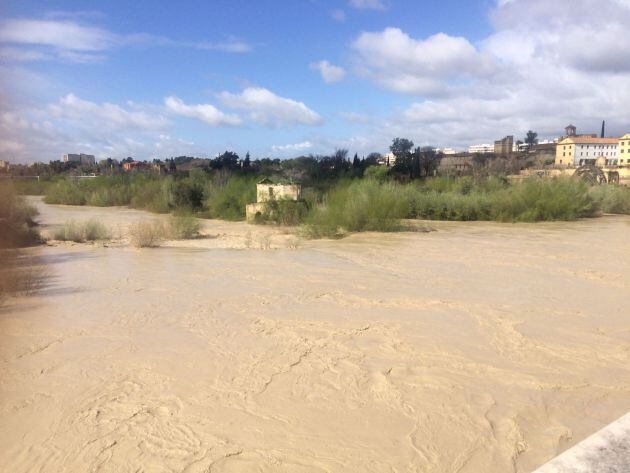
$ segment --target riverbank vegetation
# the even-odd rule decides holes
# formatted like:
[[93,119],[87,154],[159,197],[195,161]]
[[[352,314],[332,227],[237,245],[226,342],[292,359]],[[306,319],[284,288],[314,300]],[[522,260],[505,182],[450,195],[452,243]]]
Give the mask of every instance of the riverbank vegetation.
[[[305,224],[308,234],[315,237],[358,231],[394,231],[406,228],[402,221],[408,219],[472,221],[530,222],[556,220],[572,220],[609,213],[630,214],[630,188],[610,185],[592,187],[580,180],[568,177],[549,179],[533,178],[511,184],[505,177],[461,177],[455,178],[437,177],[401,182],[390,175],[385,167],[373,167],[361,178],[345,178],[328,182],[326,187],[308,187],[302,189],[303,198],[300,202],[280,201],[268,203],[269,210],[261,215],[258,222],[285,225]],[[75,205],[123,205],[159,213],[172,212],[176,215],[187,215],[236,221],[245,219],[245,204],[255,201],[257,177],[224,172],[207,174],[196,170],[185,177],[139,175],[103,177],[78,182],[70,180],[60,181],[51,186],[45,197],[45,202]]]
[[47,271],[43,265],[37,264],[34,257],[24,254],[20,249],[38,244],[41,240],[34,218],[37,214],[37,210],[27,204],[10,183],[0,183],[0,306],[4,303],[8,297],[19,295],[31,295],[42,287]]
[[[350,160],[346,150],[338,150],[330,156],[304,156],[289,160],[267,159],[251,161],[248,154],[244,159],[229,151],[213,159],[178,158],[150,163],[140,163],[124,160],[135,167],[125,172],[111,159],[98,167],[99,176],[83,178],[75,177],[62,178],[62,174],[50,174],[50,181],[39,183],[46,203],[57,204],[107,206],[126,206],[153,212],[237,221],[245,219],[245,206],[256,200],[256,183],[264,178],[300,184],[302,189],[300,201],[272,201],[257,217],[257,223],[303,226],[311,236],[326,236],[358,231],[393,231],[409,228],[404,221],[409,219],[520,222],[576,219],[610,213],[630,213],[630,189],[622,186],[608,185],[592,187],[577,178],[561,177],[550,179],[532,178],[519,182],[512,182],[502,175],[506,170],[492,162],[502,160],[497,156],[474,161],[473,176],[453,177],[436,176],[442,156],[430,147],[418,148],[409,140],[398,138],[392,141],[393,166],[378,165],[385,158],[375,153],[361,159],[356,155]],[[67,164],[55,164],[61,169]]]

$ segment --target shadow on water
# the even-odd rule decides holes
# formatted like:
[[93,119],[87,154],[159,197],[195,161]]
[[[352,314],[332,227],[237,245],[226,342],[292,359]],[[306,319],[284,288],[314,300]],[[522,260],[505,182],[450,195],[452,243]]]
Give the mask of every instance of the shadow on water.
[[6,314],[31,309],[36,305],[41,305],[35,298],[26,303],[15,304],[17,298],[39,296],[49,297],[67,295],[90,291],[82,287],[69,287],[61,284],[61,278],[56,274],[54,266],[61,263],[71,260],[93,258],[94,256],[84,252],[43,255],[39,252],[32,252],[17,250],[9,250],[1,252],[0,259],[0,265],[3,269],[0,273],[0,314]]

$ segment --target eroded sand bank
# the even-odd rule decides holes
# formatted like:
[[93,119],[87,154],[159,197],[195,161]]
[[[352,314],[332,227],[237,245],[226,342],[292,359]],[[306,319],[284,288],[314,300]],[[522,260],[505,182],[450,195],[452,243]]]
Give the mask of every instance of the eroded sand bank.
[[[238,471],[301,472],[388,471],[407,472],[528,472],[630,409],[630,217],[610,217],[588,221],[526,225],[438,223],[436,233],[360,234],[342,240],[295,243],[273,229],[217,222],[206,223],[207,238],[151,249],[70,245],[35,249],[52,269],[48,284],[38,296],[15,301],[0,309],[0,464],[10,472],[163,472],[233,472]],[[110,225],[125,225],[134,219],[156,217],[132,210],[42,206],[42,219],[47,225],[94,215]],[[261,251],[256,239],[277,249]]]

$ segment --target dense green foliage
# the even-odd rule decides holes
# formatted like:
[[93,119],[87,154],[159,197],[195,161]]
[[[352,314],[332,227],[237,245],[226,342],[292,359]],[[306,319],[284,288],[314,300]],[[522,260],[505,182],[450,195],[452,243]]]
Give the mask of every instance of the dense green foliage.
[[340,235],[345,232],[368,231],[394,231],[401,228],[400,219],[407,217],[409,213],[409,199],[407,193],[407,187],[390,182],[381,183],[373,179],[366,179],[359,181],[354,181],[346,185],[339,186],[327,194],[323,204],[315,207],[308,221],[307,231],[310,236],[315,237]]
[[[486,220],[510,222],[529,222],[553,220],[571,220],[607,213],[630,213],[630,189],[622,186],[606,186],[590,187],[585,182],[572,178],[541,179],[535,178],[511,184],[506,178],[439,177],[416,180],[406,183],[397,182],[387,168],[374,166],[366,168],[363,178],[348,178],[325,180],[314,186],[303,186],[301,202],[279,201],[270,203],[258,221],[286,225],[306,224],[307,232],[314,237],[329,236],[358,231],[393,231],[403,228],[402,219],[455,220],[465,221]],[[229,220],[244,220],[246,204],[256,201],[256,183],[261,176],[220,170],[211,171],[193,170],[185,174],[160,176],[146,173],[137,173],[84,180],[61,180],[49,186],[45,202],[78,205],[124,205],[161,213],[172,212],[178,215],[191,215]]]
[[207,184],[205,203],[207,210],[207,215],[211,218],[218,218],[228,220],[243,220],[245,217],[245,210],[246,204],[256,201],[256,177],[251,177],[234,176],[228,178],[224,181],[216,179]]

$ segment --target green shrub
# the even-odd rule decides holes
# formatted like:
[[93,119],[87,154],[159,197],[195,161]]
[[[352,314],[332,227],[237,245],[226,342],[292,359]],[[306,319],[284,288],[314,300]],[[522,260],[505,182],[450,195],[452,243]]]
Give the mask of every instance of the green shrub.
[[630,214],[630,187],[614,185],[602,185],[598,186],[595,186],[590,189],[590,194],[600,208],[602,212],[616,214]]
[[130,206],[133,208],[148,210],[157,213],[168,213],[173,207],[173,200],[171,188],[172,183],[172,179],[168,178],[164,179],[141,179],[137,178],[131,185],[131,195]]
[[285,226],[297,226],[307,217],[309,208],[306,202],[302,200],[298,201],[283,199],[266,201],[262,215],[256,218],[256,223],[272,223]]
[[85,189],[82,187],[80,182],[65,180],[57,182],[49,188],[44,198],[44,201],[49,204],[81,205],[85,205],[87,199]]
[[588,184],[579,179],[568,178],[544,179],[530,179],[512,186],[505,191],[496,193],[493,206],[494,219],[502,221],[517,221],[528,222],[558,220],[574,220],[578,218],[595,216],[598,212],[598,205],[590,195]]
[[200,222],[195,217],[188,215],[182,215],[180,216],[173,216],[169,218],[168,225],[168,234],[171,239],[190,239],[198,237],[201,226]]
[[212,218],[217,218],[236,221],[245,219],[245,205],[256,201],[256,178],[249,178],[232,176],[224,185],[210,185],[208,191],[209,196],[206,201],[206,206],[208,209],[208,215]]
[[409,198],[405,187],[394,183],[380,183],[374,180],[354,181],[348,185],[333,189],[326,197],[325,204],[314,208],[306,227],[307,234],[312,237],[327,237],[340,235],[346,232],[369,231],[396,231],[402,228],[400,219],[409,216]]

